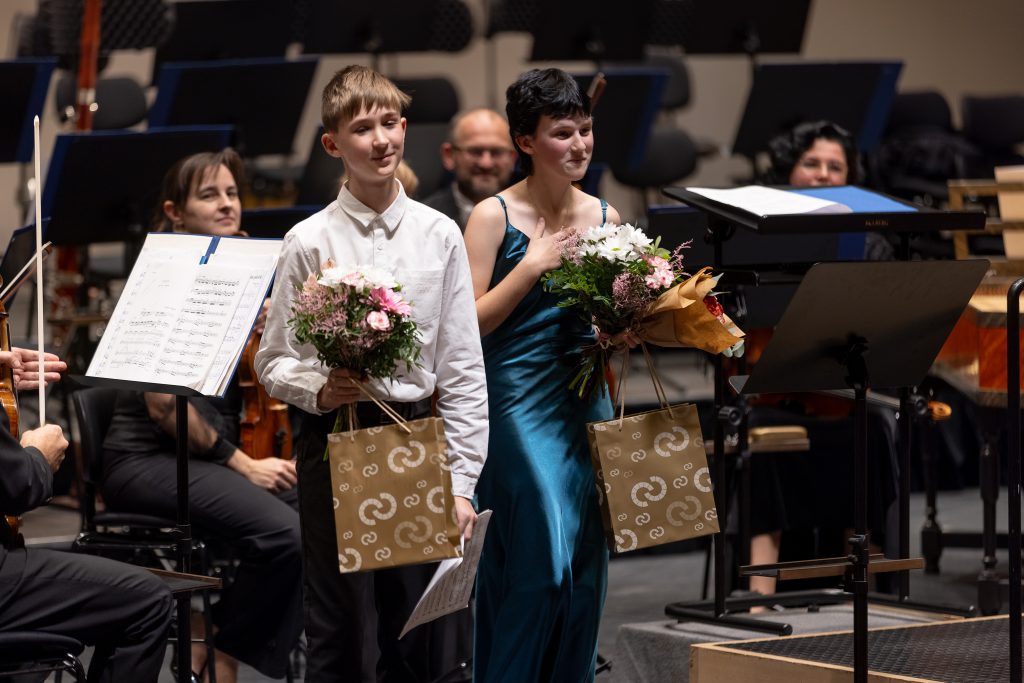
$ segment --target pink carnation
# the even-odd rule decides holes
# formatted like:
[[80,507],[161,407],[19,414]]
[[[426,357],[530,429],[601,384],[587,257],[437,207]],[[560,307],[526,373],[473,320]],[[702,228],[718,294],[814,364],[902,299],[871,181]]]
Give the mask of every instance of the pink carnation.
[[674,274],[670,262],[663,258],[653,255],[645,255],[644,259],[653,269],[644,279],[645,285],[651,289],[662,289],[672,285],[674,278]]
[[371,295],[374,302],[384,311],[404,316],[411,315],[411,308],[409,304],[403,300],[399,294],[391,289],[381,287],[372,290]]
[[386,313],[378,311],[371,311],[366,318],[366,322],[372,329],[380,331],[388,331],[391,327],[391,323]]

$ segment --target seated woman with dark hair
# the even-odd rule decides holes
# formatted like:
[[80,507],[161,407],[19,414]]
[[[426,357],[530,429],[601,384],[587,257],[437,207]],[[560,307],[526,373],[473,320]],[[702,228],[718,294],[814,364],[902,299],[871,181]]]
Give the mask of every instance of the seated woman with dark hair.
[[[807,454],[757,455],[752,462],[751,564],[771,564],[779,561],[782,531],[817,532],[819,550],[830,555],[845,552],[831,536],[839,537],[839,529],[849,524],[852,496],[848,485],[852,478],[851,459],[843,449],[852,447],[852,421],[847,415],[853,403],[801,393],[775,397],[778,407],[756,406],[750,417],[750,426],[796,424],[807,428],[812,450]],[[771,165],[763,177],[764,183],[804,188],[860,184],[864,179],[864,171],[852,134],[830,121],[813,121],[800,124],[769,142]],[[871,525],[876,533],[872,540],[880,537],[885,525],[885,511],[895,496],[895,422],[889,409],[870,409],[872,461],[871,504]],[[867,233],[864,259],[892,259],[893,250],[884,235]],[[755,359],[770,337],[770,330],[748,330],[748,356]],[[776,581],[773,577],[750,577],[750,590],[765,594],[775,593]]]
[[842,127],[828,121],[804,122],[769,142],[771,165],[764,177],[764,184],[804,187],[849,185],[857,185],[863,182],[865,173],[852,135]]
[[[295,466],[292,461],[244,451],[238,446],[242,392],[234,376],[223,398],[190,397],[188,415],[190,514],[199,535],[220,540],[237,559],[237,568],[213,609],[216,680],[231,683],[237,680],[239,660],[270,677],[283,678],[289,665],[289,656],[302,631],[302,578]],[[176,406],[174,396],[159,393],[121,392],[104,443],[104,478],[101,489],[110,509],[174,518],[176,502]],[[156,230],[228,237],[245,234],[240,231],[242,161],[232,149],[196,154],[179,161],[166,174],[153,225]],[[193,670],[206,674],[205,648],[193,647]]]

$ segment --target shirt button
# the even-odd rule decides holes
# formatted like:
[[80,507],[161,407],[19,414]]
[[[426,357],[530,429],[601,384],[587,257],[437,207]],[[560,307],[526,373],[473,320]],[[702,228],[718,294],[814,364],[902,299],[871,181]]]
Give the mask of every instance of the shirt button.
[[378,244],[377,247],[377,251],[383,251],[383,246],[382,244]]

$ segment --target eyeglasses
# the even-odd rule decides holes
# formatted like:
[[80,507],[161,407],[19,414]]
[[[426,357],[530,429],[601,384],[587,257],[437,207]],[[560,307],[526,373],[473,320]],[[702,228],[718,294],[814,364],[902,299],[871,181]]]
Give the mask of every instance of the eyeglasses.
[[452,149],[463,153],[475,160],[481,159],[485,154],[489,154],[494,161],[503,160],[514,153],[513,149],[501,147],[460,147],[452,144]]

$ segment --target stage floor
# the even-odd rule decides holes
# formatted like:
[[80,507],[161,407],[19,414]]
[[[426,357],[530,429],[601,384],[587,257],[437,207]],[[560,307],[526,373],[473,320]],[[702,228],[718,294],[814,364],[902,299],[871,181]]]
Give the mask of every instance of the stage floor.
[[[1009,680],[1008,639],[1008,616],[995,616],[954,621],[870,629],[868,638],[869,680],[877,683],[892,681],[955,681],[959,683],[996,683]],[[790,681],[805,683],[822,683],[848,679],[853,671],[853,633],[843,632],[694,645],[691,649],[690,680],[694,683],[726,683]]]

